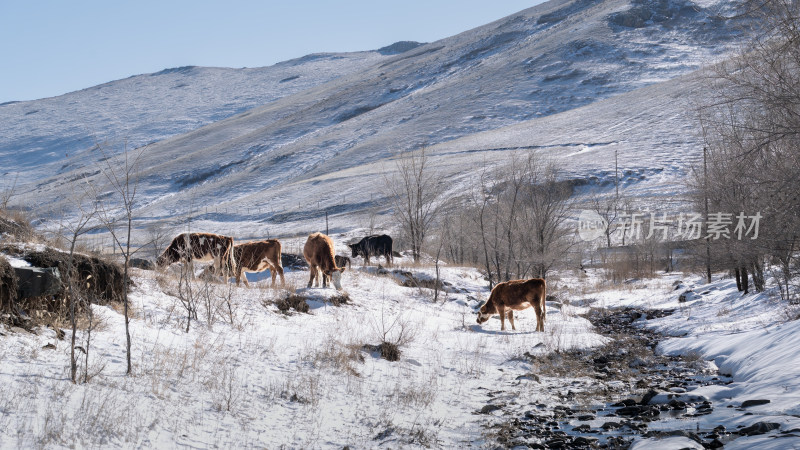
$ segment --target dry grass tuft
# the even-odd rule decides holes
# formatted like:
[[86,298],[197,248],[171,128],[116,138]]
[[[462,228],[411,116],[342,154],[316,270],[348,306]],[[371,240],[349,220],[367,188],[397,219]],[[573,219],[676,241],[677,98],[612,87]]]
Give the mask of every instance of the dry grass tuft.
[[289,293],[281,297],[273,302],[276,307],[284,314],[290,314],[290,310],[293,309],[298,312],[305,313],[309,313],[310,309],[305,297],[301,296],[296,293]]
[[349,304],[350,300],[349,294],[345,292],[341,292],[327,299],[327,302],[334,306],[341,306],[347,304]]

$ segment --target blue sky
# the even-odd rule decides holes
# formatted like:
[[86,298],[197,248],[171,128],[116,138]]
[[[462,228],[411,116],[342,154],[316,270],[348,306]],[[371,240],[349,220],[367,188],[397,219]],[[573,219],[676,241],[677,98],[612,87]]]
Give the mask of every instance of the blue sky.
[[15,100],[28,100],[58,95],[137,74],[154,72],[166,68],[190,65],[232,67],[259,67],[316,52],[351,51],[375,49],[400,40],[433,41],[492,21],[542,2],[538,0],[505,0],[499,1],[471,0],[333,1],[202,1],[141,0],[59,1],[0,0],[0,103]]

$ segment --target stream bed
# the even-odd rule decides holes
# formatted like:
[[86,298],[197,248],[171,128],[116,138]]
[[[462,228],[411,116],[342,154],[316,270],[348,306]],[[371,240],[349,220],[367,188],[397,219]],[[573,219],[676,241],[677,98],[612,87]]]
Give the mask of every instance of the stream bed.
[[535,383],[557,396],[558,402],[524,403],[524,395],[508,402],[507,393],[487,392],[488,404],[479,413],[487,414],[499,410],[500,421],[487,424],[487,436],[505,448],[562,448],[566,449],[599,448],[628,449],[636,437],[654,438],[683,437],[696,443],[696,448],[720,448],[739,437],[767,433],[780,428],[779,424],[765,422],[729,429],[723,424],[730,424],[737,417],[750,414],[746,407],[760,404],[758,399],[748,405],[719,407],[703,395],[695,395],[692,391],[701,386],[730,384],[734,380],[719,373],[715,365],[695,355],[677,356],[657,355],[654,350],[662,336],[637,326],[635,322],[673,314],[671,310],[651,310],[624,309],[611,311],[593,310],[587,317],[600,333],[613,339],[608,345],[590,350],[551,353],[539,356],[525,352],[524,356],[534,369],[519,382]]

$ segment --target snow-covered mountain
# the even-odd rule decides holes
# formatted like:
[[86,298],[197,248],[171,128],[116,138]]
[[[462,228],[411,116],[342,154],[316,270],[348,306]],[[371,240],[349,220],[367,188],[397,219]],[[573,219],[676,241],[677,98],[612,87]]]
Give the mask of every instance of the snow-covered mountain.
[[343,75],[361,70],[383,59],[378,51],[340,54],[316,54],[266,67],[237,69],[202,67],[183,67],[168,69],[155,73],[134,76],[56,97],[24,102],[11,102],[0,105],[0,121],[3,125],[3,132],[0,136],[0,158],[17,164],[4,165],[3,176],[18,169],[26,179],[40,178],[44,174],[63,173],[67,167],[90,164],[96,159],[79,157],[97,144],[106,142],[135,148],[189,131],[326,82]]
[[[742,22],[731,18],[735,2],[672,0],[553,0],[470,31],[425,45],[401,44],[376,51],[339,55],[315,55],[261,69],[220,69],[190,68],[134,77],[52,99],[0,105],[0,119],[6,131],[0,139],[4,176],[19,172],[21,197],[43,208],[59,208],[75,192],[75,181],[85,177],[100,187],[103,178],[97,161],[123,148],[127,137],[129,150],[150,142],[141,157],[141,182],[137,215],[143,222],[166,221],[176,228],[192,218],[192,226],[247,237],[318,230],[329,212],[332,227],[342,230],[364,225],[365,212],[385,210],[382,192],[384,173],[393,169],[396,152],[427,146],[441,175],[457,193],[482,163],[501,161],[515,148],[541,148],[566,162],[571,177],[601,176],[613,167],[613,150],[619,150],[621,168],[638,173],[638,190],[662,192],[679,185],[698,147],[694,121],[685,112],[696,82],[689,74],[702,66],[725,57],[741,38]],[[109,140],[102,153],[94,144]]]

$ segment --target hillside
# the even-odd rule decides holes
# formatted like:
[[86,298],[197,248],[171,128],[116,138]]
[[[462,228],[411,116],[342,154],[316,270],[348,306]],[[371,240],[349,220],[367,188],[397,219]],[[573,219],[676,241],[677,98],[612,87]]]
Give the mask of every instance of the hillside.
[[[392,168],[391,158],[398,152],[429,144],[437,154],[466,153],[457,166],[450,157],[441,161],[442,178],[464,179],[474,171],[476,162],[502,159],[495,140],[507,142],[504,146],[553,149],[549,153],[571,162],[574,156],[584,162],[570,175],[581,177],[596,174],[599,161],[580,148],[598,149],[618,142],[622,159],[648,172],[685,173],[690,154],[668,163],[660,158],[692,151],[697,147],[691,119],[685,114],[692,83],[682,76],[724,56],[740,37],[741,23],[723,18],[730,12],[729,2],[647,1],[608,0],[600,2],[578,1],[552,1],[458,35],[392,55],[387,51],[345,56],[345,68],[327,82],[319,79],[291,93],[261,97],[264,103],[227,118],[165,139],[166,131],[155,132],[142,156],[140,201],[136,216],[181,226],[190,214],[195,224],[215,230],[247,230],[248,236],[318,228],[324,205],[333,216],[338,226],[352,228],[369,209],[384,210],[380,198],[384,171]],[[60,170],[27,171],[36,163],[27,157],[12,161],[6,171],[24,173],[20,192],[47,210],[60,208],[75,190],[74,181],[86,176],[95,185],[103,184],[96,161],[103,156],[99,151],[85,150],[58,162]],[[163,76],[133,78],[136,82],[164,89]],[[73,94],[76,102],[90,104],[96,88]],[[20,127],[44,126],[42,119],[31,113]],[[24,139],[4,146],[6,156],[25,147]],[[272,80],[273,85],[293,76],[288,69]],[[107,149],[118,153],[123,145],[112,141]],[[50,154],[60,138],[55,142],[37,155]],[[2,109],[21,108],[26,104],[3,105]],[[209,113],[196,123],[220,117]],[[171,100],[165,97],[161,108],[170,109]],[[684,130],[676,143],[674,130]],[[339,64],[327,57],[326,66]]]
[[73,168],[94,165],[100,157],[95,149],[97,144],[108,142],[113,144],[112,152],[126,143],[132,149],[184,133],[326,82],[349,73],[356,72],[385,58],[379,51],[343,54],[315,54],[267,67],[238,69],[190,66],[166,69],[156,73],[133,76],[60,96],[33,101],[0,104],[0,120],[5,131],[0,137],[0,159],[11,162],[2,169],[3,178],[20,173],[21,181],[32,181],[49,175],[65,173]]

